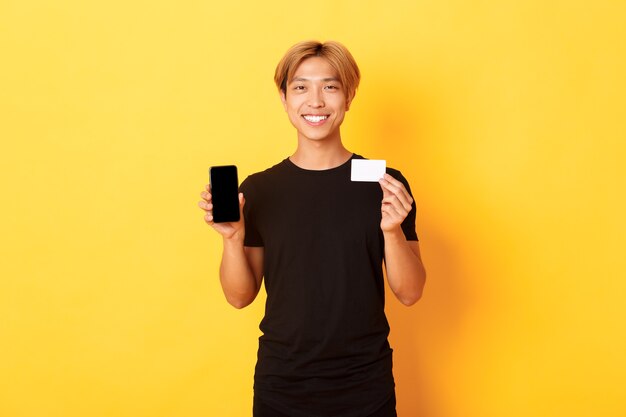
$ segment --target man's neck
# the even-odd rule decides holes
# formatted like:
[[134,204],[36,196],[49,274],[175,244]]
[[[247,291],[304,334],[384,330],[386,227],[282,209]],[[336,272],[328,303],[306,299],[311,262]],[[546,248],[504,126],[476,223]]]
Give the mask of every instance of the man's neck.
[[346,162],[353,154],[346,149],[340,141],[332,143],[323,141],[317,142],[308,140],[304,141],[300,140],[297,148],[295,152],[289,159],[297,166],[304,169],[313,170],[324,170],[334,168],[339,166]]

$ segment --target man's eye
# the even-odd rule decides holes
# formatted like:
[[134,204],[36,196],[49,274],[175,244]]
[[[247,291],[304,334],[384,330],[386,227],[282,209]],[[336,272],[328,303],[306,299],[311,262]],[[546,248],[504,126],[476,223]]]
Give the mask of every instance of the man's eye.
[[330,85],[326,86],[326,89],[333,90],[337,90],[338,88],[337,86],[333,85]]
[[298,86],[294,86],[293,89],[296,90],[304,90],[305,87],[301,85],[296,85]]

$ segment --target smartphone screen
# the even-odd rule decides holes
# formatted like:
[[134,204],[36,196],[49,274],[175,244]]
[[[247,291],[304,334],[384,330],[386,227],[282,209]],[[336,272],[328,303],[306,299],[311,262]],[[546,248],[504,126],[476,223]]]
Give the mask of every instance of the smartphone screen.
[[209,171],[213,210],[213,218],[215,223],[232,222],[239,221],[240,217],[238,193],[238,179],[236,166],[232,165],[226,166],[212,166]]

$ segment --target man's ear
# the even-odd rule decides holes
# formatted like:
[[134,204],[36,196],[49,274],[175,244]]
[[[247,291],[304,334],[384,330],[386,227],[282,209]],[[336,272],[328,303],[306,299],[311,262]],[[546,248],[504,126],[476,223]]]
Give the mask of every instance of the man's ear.
[[281,88],[280,93],[280,98],[282,103],[285,110],[286,112],[287,108],[286,97],[286,93],[284,89],[283,91]]

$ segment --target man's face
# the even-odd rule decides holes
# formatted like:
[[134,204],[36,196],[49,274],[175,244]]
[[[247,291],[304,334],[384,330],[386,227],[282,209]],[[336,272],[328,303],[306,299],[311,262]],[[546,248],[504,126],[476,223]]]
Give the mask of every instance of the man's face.
[[303,61],[296,70],[292,79],[288,82],[285,93],[281,93],[282,102],[291,122],[297,130],[299,138],[317,141],[332,139],[339,139],[339,128],[344,118],[345,112],[349,109],[350,101],[344,88],[339,79],[337,74],[325,58],[317,57],[312,57]]

